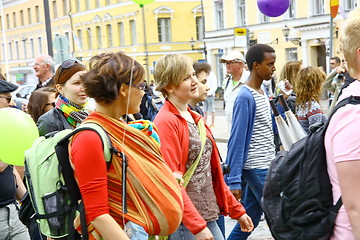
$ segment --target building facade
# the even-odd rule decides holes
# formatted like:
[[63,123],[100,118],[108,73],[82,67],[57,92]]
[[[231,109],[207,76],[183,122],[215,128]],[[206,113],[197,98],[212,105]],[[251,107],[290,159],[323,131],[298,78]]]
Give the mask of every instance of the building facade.
[[[57,64],[69,57],[81,58],[85,63],[94,55],[104,52],[112,52],[123,51],[133,57],[143,65],[147,71],[147,80],[154,80],[151,73],[158,58],[167,53],[180,53],[188,55],[195,61],[204,60],[203,41],[204,27],[200,1],[190,0],[157,1],[141,6],[131,1],[119,0],[48,0],[51,25],[51,32],[54,55]],[[37,55],[48,53],[43,0],[2,0],[0,38],[1,45],[0,72],[9,75],[8,79],[19,84],[37,81],[32,70],[34,59]]]
[[324,0],[290,0],[290,6],[286,13],[278,17],[272,18],[266,16],[260,12],[257,6],[257,1],[249,0],[235,0],[231,1],[219,0],[204,0],[205,24],[205,40],[208,53],[208,60],[216,71],[218,78],[223,79],[225,72],[225,68],[218,62],[222,55],[227,53],[232,50],[238,50],[245,53],[252,44],[259,43],[269,44],[276,50],[277,60],[276,59],[277,74],[279,77],[282,66],[288,61],[295,60],[301,60],[304,66],[322,66],[325,70],[329,70],[330,53],[332,49],[332,56],[338,56],[342,58],[339,41],[339,29],[348,12],[356,7],[360,1],[356,0],[340,0],[339,13],[333,21],[331,30],[330,18],[330,1]]

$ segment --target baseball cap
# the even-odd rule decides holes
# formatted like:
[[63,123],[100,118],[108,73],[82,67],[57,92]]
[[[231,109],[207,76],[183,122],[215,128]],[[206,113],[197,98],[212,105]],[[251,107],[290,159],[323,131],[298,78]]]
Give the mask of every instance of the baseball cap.
[[2,80],[1,78],[0,83],[0,93],[7,93],[15,91],[18,87],[18,86],[5,80]]
[[220,61],[222,63],[230,61],[241,61],[245,63],[244,55],[239,51],[230,51],[227,55],[221,58]]
[[282,80],[277,84],[278,87],[284,94],[289,95],[294,91],[291,89],[287,90],[285,86],[285,82],[286,81]]

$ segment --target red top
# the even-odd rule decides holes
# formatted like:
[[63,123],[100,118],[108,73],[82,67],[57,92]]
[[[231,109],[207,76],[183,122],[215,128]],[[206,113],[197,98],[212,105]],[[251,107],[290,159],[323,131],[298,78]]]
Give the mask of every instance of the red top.
[[[188,160],[189,138],[188,126],[187,121],[183,118],[175,107],[166,99],[164,106],[162,107],[154,120],[154,122],[157,127],[161,142],[161,152],[165,160],[173,171],[179,171],[184,174],[186,171],[186,164]],[[222,215],[229,215],[236,220],[246,212],[242,205],[238,202],[225,184],[220,163],[219,153],[216,147],[216,144],[209,128],[206,124],[206,136],[212,141],[213,147],[211,158],[211,170],[213,182],[213,186],[219,208]],[[182,192],[184,204],[183,224],[194,234],[196,234],[203,230],[206,226],[206,222],[201,216],[191,201],[184,188],[182,188]],[[196,123],[201,119],[200,115],[188,109]]]
[[[77,134],[72,143],[71,150],[71,160],[74,166],[75,178],[76,176],[84,204],[88,224],[97,217],[104,214],[109,214],[108,196],[107,177],[107,168],[101,139],[95,131],[85,130]],[[113,164],[108,171],[114,171]]]

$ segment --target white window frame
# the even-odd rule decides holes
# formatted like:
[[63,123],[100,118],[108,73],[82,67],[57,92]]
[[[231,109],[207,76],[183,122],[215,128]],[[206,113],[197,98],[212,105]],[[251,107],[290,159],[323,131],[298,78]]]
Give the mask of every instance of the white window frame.
[[292,19],[296,18],[296,0],[290,0],[290,4],[288,10],[286,11],[284,15],[284,19]]
[[53,13],[53,18],[58,18],[57,5],[57,4],[56,0],[54,0],[52,1]]
[[114,47],[113,46],[113,41],[112,30],[112,26],[111,24],[107,24],[106,26],[107,42],[107,46],[110,48]]
[[161,42],[171,42],[171,18],[159,18],[157,19],[158,35],[158,41]]
[[27,53],[27,48],[26,43],[27,39],[23,39],[22,42],[23,54],[23,58],[26,59],[28,58]]
[[237,25],[240,26],[246,26],[246,0],[237,0],[237,13],[236,11],[237,19]]
[[30,40],[30,48],[31,56],[29,57],[34,58],[35,54],[34,44],[34,40],[32,37]]
[[91,28],[86,28],[87,44],[88,50],[92,49],[92,37]]
[[298,61],[298,50],[295,46],[295,48],[287,48],[285,49],[286,53],[286,60],[289,61]]
[[312,0],[313,6],[313,15],[321,15],[325,13],[325,0]]
[[19,59],[20,58],[19,53],[19,45],[18,41],[15,41],[15,55],[16,59]]
[[96,37],[98,45],[98,49],[101,49],[102,47],[102,37],[101,30],[101,26],[96,26]]
[[197,40],[203,40],[204,34],[204,29],[203,18],[202,16],[198,16],[195,18],[196,24],[196,32]]
[[342,5],[344,10],[346,11],[350,11],[356,8],[358,4],[357,5],[357,0],[343,0],[343,4]]
[[119,33],[118,37],[119,39],[118,38],[119,42],[119,46],[124,46],[125,42],[124,29],[124,24],[123,22],[119,22],[117,23],[118,29],[118,35]]
[[130,37],[130,45],[133,45],[137,44],[136,28],[136,23],[134,19],[130,20],[129,21]]
[[270,21],[270,17],[265,15],[266,14],[264,14],[260,12],[259,13],[259,23],[269,23]]
[[43,37],[38,37],[37,41],[38,39],[38,54],[43,54],[42,38]]
[[216,29],[223,29],[224,27],[224,11],[223,0],[216,0],[215,2],[214,0],[215,8],[215,19]]

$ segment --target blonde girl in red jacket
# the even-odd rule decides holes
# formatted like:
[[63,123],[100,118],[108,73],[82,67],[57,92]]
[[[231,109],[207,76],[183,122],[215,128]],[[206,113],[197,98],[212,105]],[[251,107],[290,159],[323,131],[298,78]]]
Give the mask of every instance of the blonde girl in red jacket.
[[206,138],[203,144],[199,132],[201,125],[202,117],[189,109],[188,104],[189,100],[198,97],[198,82],[192,65],[192,61],[189,57],[179,54],[168,54],[157,61],[154,74],[157,90],[162,92],[166,99],[165,103],[155,118],[154,123],[158,127],[161,144],[161,151],[165,160],[173,171],[183,174],[194,164],[200,152],[202,152],[195,170],[186,188],[182,187],[182,192],[184,203],[184,210],[182,222],[176,232],[169,236],[169,240],[190,240],[194,239],[201,240],[224,239],[224,238],[216,222],[219,214],[225,215],[238,220],[242,230],[247,232],[252,231],[253,225],[252,221],[241,204],[233,196],[223,180],[223,176],[220,164],[219,154],[217,149],[209,127],[205,125]]

